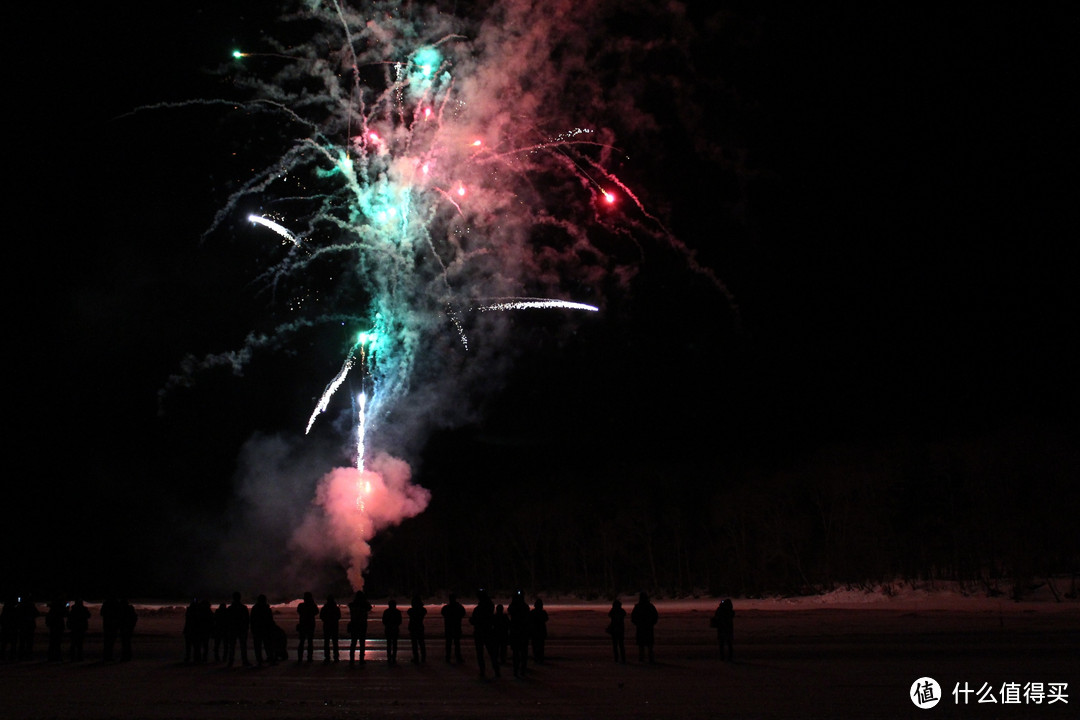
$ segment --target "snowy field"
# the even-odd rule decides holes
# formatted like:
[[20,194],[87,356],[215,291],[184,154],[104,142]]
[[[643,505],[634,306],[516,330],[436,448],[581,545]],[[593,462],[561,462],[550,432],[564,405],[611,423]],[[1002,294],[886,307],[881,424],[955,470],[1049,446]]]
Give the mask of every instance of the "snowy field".
[[[0,665],[0,715],[4,718],[272,718],[893,718],[898,717],[1075,718],[1080,700],[1080,601],[1040,593],[1025,601],[973,596],[954,590],[901,588],[888,594],[850,590],[803,598],[736,599],[735,663],[721,662],[708,621],[718,599],[659,600],[655,664],[639,663],[628,626],[627,665],[615,664],[604,628],[609,603],[544,599],[550,615],[547,662],[532,666],[526,680],[515,680],[507,666],[499,679],[480,678],[470,637],[463,639],[464,665],[445,663],[437,598],[429,604],[427,664],[411,665],[408,639],[404,631],[397,666],[387,665],[377,622],[371,624],[369,661],[364,667],[322,663],[321,642],[317,638],[315,663],[296,664],[294,633],[290,632],[290,661],[273,666],[249,668],[183,664],[183,603],[135,603],[140,615],[131,662],[102,664],[100,626],[95,605],[85,662],[45,663],[45,632],[39,628],[35,660]],[[939,682],[942,696],[936,708],[921,710],[908,698],[913,682],[927,676]],[[293,630],[296,602],[274,607],[279,626]],[[1037,704],[1033,694],[1017,695],[1012,687],[1049,690]],[[622,602],[629,611],[635,598],[627,595]]]

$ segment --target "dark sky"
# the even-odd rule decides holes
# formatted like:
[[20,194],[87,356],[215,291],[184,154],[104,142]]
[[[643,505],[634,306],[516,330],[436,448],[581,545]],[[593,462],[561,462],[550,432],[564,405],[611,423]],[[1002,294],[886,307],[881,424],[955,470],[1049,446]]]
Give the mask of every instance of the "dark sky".
[[[649,157],[645,197],[658,199],[669,226],[728,287],[739,309],[735,323],[723,297],[668,257],[651,261],[614,322],[588,318],[571,337],[532,349],[473,423],[435,435],[419,465],[421,483],[462,462],[495,474],[520,461],[604,468],[613,459],[665,466],[712,483],[720,469],[792,466],[830,444],[871,445],[909,436],[944,443],[1002,433],[1077,430],[1075,161],[1076,15],[1071,11],[890,7],[825,11],[787,8],[719,9],[702,2],[690,8],[702,32],[683,82],[697,116],[658,93],[641,98],[671,128],[661,152]],[[253,365],[242,379],[216,374],[159,407],[158,393],[184,356],[235,348],[260,313],[247,282],[258,261],[235,244],[199,244],[233,171],[216,139],[169,113],[117,119],[139,105],[212,95],[223,88],[209,74],[236,45],[253,42],[267,13],[237,2],[165,11],[139,3],[112,3],[104,16],[28,17],[14,31],[23,37],[6,61],[10,69],[7,196],[9,345],[6,367],[14,401],[8,424],[14,459],[3,521],[4,583],[54,584],[51,575],[119,574],[154,558],[172,567],[195,560],[168,555],[191,525],[217,523],[231,500],[238,449],[252,434],[301,427],[310,409],[311,389],[292,384],[304,357]]]

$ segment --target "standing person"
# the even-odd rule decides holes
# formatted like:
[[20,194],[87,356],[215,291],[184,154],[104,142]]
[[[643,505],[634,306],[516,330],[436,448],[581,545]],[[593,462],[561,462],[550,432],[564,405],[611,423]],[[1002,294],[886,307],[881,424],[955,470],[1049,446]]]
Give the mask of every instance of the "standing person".
[[716,629],[719,652],[722,660],[733,661],[733,623],[734,613],[732,601],[728,598],[721,601],[716,610],[709,624]]
[[546,626],[549,618],[548,614],[544,608],[542,599],[538,597],[535,601],[534,606],[530,613],[529,619],[530,623],[530,631],[533,650],[533,657],[537,663],[543,663],[545,658],[545,646],[547,634]]
[[339,662],[339,626],[342,613],[333,596],[329,595],[324,606],[320,609],[319,616],[322,623],[323,631],[324,663]]
[[512,656],[513,669],[515,677],[524,677],[526,673],[528,649],[530,636],[530,627],[529,616],[531,611],[525,601],[522,593],[518,591],[508,606],[507,611],[509,618],[509,634]]
[[184,617],[184,623],[182,633],[185,643],[185,648],[184,663],[199,662],[199,648],[197,642],[198,624],[199,620],[198,615],[198,608],[199,602],[198,598],[193,598],[186,609]]
[[47,656],[48,662],[55,662],[62,661],[63,655],[63,637],[68,610],[67,602],[59,600],[55,600],[49,603],[45,618],[45,622],[49,638]]
[[265,594],[260,594],[250,610],[250,630],[253,642],[254,654],[257,666],[262,666],[264,661],[264,654],[267,661],[273,664],[277,662],[277,653],[272,646],[272,633],[274,625],[273,611]]
[[424,622],[427,611],[419,594],[413,596],[411,606],[407,611],[408,619],[408,629],[410,636],[412,652],[412,664],[426,663],[426,646]]
[[654,628],[658,621],[658,613],[656,608],[649,600],[648,596],[645,592],[641,592],[637,603],[631,611],[631,621],[636,627],[636,640],[639,650],[639,661],[644,661],[647,653],[649,663],[654,663]]
[[315,629],[319,610],[311,592],[305,592],[303,600],[298,606],[297,611],[299,618],[297,630],[299,636],[298,657],[298,662],[303,662],[306,647],[308,663],[312,661]]
[[368,614],[372,611],[373,607],[362,590],[356,592],[353,601],[348,604],[350,612],[350,620],[347,627],[350,637],[349,664],[353,665],[355,652],[359,644],[359,662],[362,666],[365,661]]
[[470,622],[474,630],[474,645],[478,662],[479,672],[482,677],[486,677],[485,654],[490,655],[495,677],[501,676],[493,637],[494,623],[494,604],[484,589],[480,589],[478,593],[477,603],[470,617]]
[[88,631],[90,616],[90,612],[81,598],[77,598],[69,612],[67,622],[70,633],[70,656],[73,661],[82,661],[84,657],[83,647],[85,637]]
[[215,619],[211,604],[208,599],[204,598],[199,601],[196,614],[197,620],[196,643],[200,658],[200,662],[204,663],[208,661],[211,637],[214,632]]
[[119,636],[121,644],[121,661],[128,661],[132,659],[132,643],[134,631],[137,621],[137,613],[133,605],[125,598],[120,601],[119,620]]
[[391,665],[396,665],[396,661],[398,646],[398,642],[402,620],[402,613],[397,607],[395,599],[389,599],[387,608],[382,615],[382,621],[386,642],[387,663]]
[[288,661],[288,655],[287,648],[288,642],[287,635],[284,629],[279,626],[271,617],[270,624],[267,633],[267,638],[265,644],[268,659],[271,664],[275,664],[279,661]]
[[10,596],[5,599],[2,610],[0,610],[0,662],[17,659],[18,636],[17,619],[18,613],[17,608],[18,598]]
[[245,667],[251,665],[247,652],[247,640],[250,622],[250,614],[247,606],[243,603],[239,592],[233,592],[232,601],[227,608],[226,615],[226,625],[225,658],[227,666],[231,667],[234,662],[237,645],[239,645],[242,663]]
[[108,662],[113,660],[114,647],[119,633],[121,608],[119,601],[114,597],[109,597],[101,605],[99,612],[102,621],[103,641],[103,660]]
[[227,652],[227,648],[225,644],[228,622],[228,608],[227,604],[223,602],[219,606],[213,615],[212,631],[214,643],[214,654],[215,662],[220,662]]
[[624,641],[625,635],[625,618],[627,614],[618,598],[613,600],[612,606],[608,613],[609,623],[606,630],[611,637],[615,662],[625,664],[626,660],[625,645]]
[[493,626],[494,640],[498,649],[498,661],[500,665],[505,665],[508,653],[509,637],[509,617],[505,614],[503,604],[496,604]]
[[441,609],[444,625],[446,656],[446,662],[451,662],[451,651],[453,650],[454,658],[458,664],[463,662],[460,643],[462,632],[462,622],[466,615],[465,607],[457,600],[456,594],[450,593],[448,601]]
[[19,660],[28,660],[32,658],[34,642],[37,626],[37,619],[41,614],[33,598],[25,597],[20,600],[16,607],[16,628],[18,645],[17,656]]

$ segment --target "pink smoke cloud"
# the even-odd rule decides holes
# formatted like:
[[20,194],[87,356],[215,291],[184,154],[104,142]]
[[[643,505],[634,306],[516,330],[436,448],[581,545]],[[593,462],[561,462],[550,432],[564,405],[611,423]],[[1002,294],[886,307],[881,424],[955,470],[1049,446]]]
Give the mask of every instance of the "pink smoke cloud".
[[430,499],[428,490],[412,482],[411,467],[404,461],[386,454],[378,454],[369,461],[363,472],[352,466],[335,468],[321,478],[311,507],[303,522],[293,535],[291,544],[317,561],[336,560],[345,564],[348,579],[354,589],[362,589],[364,582],[363,572],[367,568],[371,554],[370,542],[377,532],[416,516],[425,509]]

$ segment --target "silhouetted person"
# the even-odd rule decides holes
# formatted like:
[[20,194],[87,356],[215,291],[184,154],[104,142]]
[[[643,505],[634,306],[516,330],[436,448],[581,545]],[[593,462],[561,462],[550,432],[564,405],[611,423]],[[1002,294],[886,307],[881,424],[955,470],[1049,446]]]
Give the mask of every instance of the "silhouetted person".
[[734,611],[731,599],[724,599],[719,604],[709,624],[716,629],[719,652],[722,660],[733,661],[733,627]]
[[286,632],[271,617],[271,621],[266,642],[267,655],[271,663],[279,661],[285,661],[289,658],[287,649],[288,641]]
[[198,634],[199,616],[199,599],[194,597],[185,610],[184,623],[182,633],[185,643],[184,663],[199,662],[200,656],[200,651]]
[[225,618],[226,622],[225,659],[227,666],[233,666],[237,646],[239,646],[243,666],[251,666],[247,651],[247,640],[250,623],[250,613],[246,605],[242,602],[240,592],[234,592],[232,596],[232,602],[228,605]]
[[212,631],[214,643],[214,656],[215,662],[219,662],[227,652],[226,644],[228,607],[226,603],[221,603],[213,615],[213,619]]
[[635,639],[639,649],[639,661],[644,661],[647,653],[649,663],[654,663],[654,628],[658,620],[658,613],[655,607],[649,600],[648,595],[641,591],[638,602],[631,611],[631,621],[636,627]]
[[359,663],[365,663],[368,616],[373,607],[362,590],[355,592],[353,601],[349,603],[350,619],[347,627],[350,637],[349,661],[351,666],[354,661],[354,654],[359,646]]
[[18,623],[17,619],[18,613],[17,609],[18,599],[14,597],[7,597],[0,612],[0,662],[17,659],[18,642]]
[[204,663],[208,661],[210,648],[210,641],[214,631],[215,619],[213,610],[208,599],[203,598],[199,601],[196,614],[198,622],[197,624],[196,643],[199,653],[200,661]]
[[132,643],[134,631],[137,621],[137,613],[133,605],[125,599],[120,600],[119,615],[119,637],[121,645],[121,661],[128,661],[132,659]]
[[303,600],[298,606],[297,610],[299,618],[297,629],[299,635],[298,656],[298,662],[303,662],[306,648],[307,661],[312,662],[314,638],[316,626],[316,620],[319,610],[311,592],[305,592]]
[[625,644],[625,619],[627,614],[619,599],[614,599],[608,614],[609,620],[609,624],[607,627],[607,633],[611,636],[614,658],[617,663],[626,663]]
[[63,660],[63,638],[68,610],[66,602],[59,600],[55,600],[49,603],[47,612],[45,616],[45,624],[48,631],[48,640],[47,661],[52,662],[58,662]]
[[402,613],[397,607],[395,599],[389,599],[387,608],[382,615],[382,620],[386,641],[386,651],[388,664],[394,665],[396,662],[400,629],[402,622]]
[[412,653],[412,664],[426,662],[426,645],[424,621],[427,611],[420,596],[414,595],[411,605],[407,611],[408,619],[408,629],[410,637]]
[[37,619],[41,614],[32,598],[23,597],[16,606],[16,621],[18,646],[17,657],[21,660],[27,660],[32,659],[34,642],[37,628]]
[[504,606],[501,604],[496,604],[493,626],[494,640],[498,649],[498,661],[500,665],[504,665],[507,659],[509,643],[509,617],[504,611]]
[[82,661],[84,657],[84,640],[89,628],[90,612],[81,599],[76,599],[69,611],[67,623],[70,634],[70,656],[72,661]]
[[457,600],[455,593],[451,593],[446,604],[441,609],[444,625],[446,656],[446,662],[451,662],[452,650],[454,659],[459,663],[463,662],[461,648],[462,622],[466,615],[465,607]]
[[530,637],[530,615],[531,611],[524,599],[523,594],[519,591],[515,595],[508,606],[507,611],[509,618],[509,633],[514,676],[523,678],[526,673],[527,667],[528,648]]
[[252,638],[254,654],[257,666],[261,666],[265,660],[271,663],[276,663],[278,656],[271,646],[271,637],[275,624],[273,618],[273,612],[265,594],[260,594],[250,610],[250,630]]
[[545,658],[545,648],[547,633],[547,624],[549,617],[543,606],[543,602],[541,598],[537,598],[530,614],[530,631],[533,650],[533,657],[537,663],[543,663]]
[[339,662],[339,627],[342,613],[334,597],[330,595],[318,614],[322,623],[323,635],[324,663]]
[[119,634],[121,620],[121,604],[115,597],[109,597],[101,605],[99,612],[102,622],[103,644],[103,661],[113,661],[115,645]]
[[485,654],[490,656],[496,678],[500,675],[500,670],[497,657],[497,649],[494,644],[494,603],[482,588],[478,592],[477,603],[472,612],[469,622],[473,626],[474,638],[474,643],[480,676],[486,676]]

